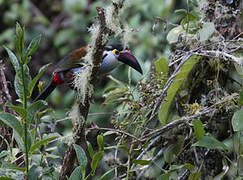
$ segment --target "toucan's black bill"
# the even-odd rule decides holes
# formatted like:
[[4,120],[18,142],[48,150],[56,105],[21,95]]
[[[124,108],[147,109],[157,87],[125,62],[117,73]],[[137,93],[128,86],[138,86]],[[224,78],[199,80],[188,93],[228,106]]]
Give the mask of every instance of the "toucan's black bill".
[[119,56],[118,59],[119,61],[123,62],[123,63],[128,65],[142,74],[143,74],[141,67],[137,60],[129,50],[123,50],[125,51],[121,51]]

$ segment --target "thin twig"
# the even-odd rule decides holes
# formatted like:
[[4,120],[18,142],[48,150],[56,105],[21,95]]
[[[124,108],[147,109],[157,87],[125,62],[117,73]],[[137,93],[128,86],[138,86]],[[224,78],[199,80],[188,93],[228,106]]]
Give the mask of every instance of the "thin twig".
[[117,129],[109,128],[105,128],[97,127],[97,126],[93,128],[88,128],[88,130],[100,130],[109,131],[113,131],[118,133],[123,134],[132,138],[138,141],[140,141],[138,138],[131,134],[124,131]]

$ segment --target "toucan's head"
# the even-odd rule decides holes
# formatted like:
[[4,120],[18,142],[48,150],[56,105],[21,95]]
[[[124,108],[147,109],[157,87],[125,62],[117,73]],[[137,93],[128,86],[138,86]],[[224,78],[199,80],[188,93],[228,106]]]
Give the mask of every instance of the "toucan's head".
[[142,74],[143,73],[140,65],[137,60],[128,48],[124,48],[122,44],[113,44],[106,46],[103,53],[103,61],[101,65],[101,73],[103,74],[107,73],[111,71],[119,65],[120,63],[121,62],[128,65]]

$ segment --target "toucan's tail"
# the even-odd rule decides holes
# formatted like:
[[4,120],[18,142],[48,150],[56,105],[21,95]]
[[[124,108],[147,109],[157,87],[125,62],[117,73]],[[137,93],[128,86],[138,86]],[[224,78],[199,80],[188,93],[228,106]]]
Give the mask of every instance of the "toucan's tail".
[[45,100],[51,93],[56,87],[56,85],[52,80],[42,91],[34,100],[34,102],[38,100]]

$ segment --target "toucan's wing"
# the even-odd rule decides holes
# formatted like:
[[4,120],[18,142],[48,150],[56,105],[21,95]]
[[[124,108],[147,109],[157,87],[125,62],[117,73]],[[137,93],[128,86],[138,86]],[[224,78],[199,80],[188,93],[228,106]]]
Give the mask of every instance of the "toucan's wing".
[[60,61],[56,66],[55,71],[54,69],[54,73],[65,71],[69,70],[69,69],[81,67],[83,66],[82,64],[83,58],[87,53],[87,48],[85,47],[81,48],[80,48],[73,51],[67,55],[61,60]]

